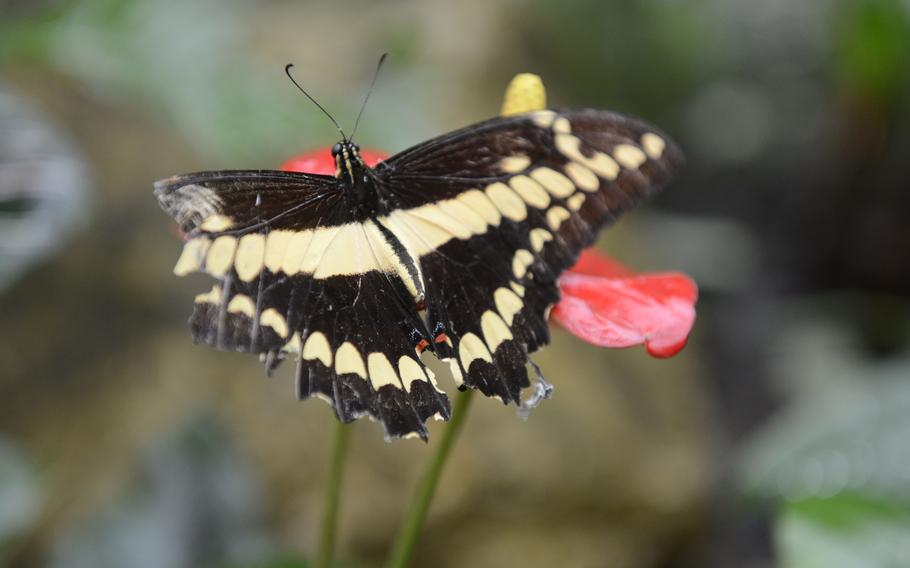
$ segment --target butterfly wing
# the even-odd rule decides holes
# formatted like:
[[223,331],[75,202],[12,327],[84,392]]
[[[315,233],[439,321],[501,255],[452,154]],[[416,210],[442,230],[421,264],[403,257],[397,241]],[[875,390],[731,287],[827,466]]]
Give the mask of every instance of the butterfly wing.
[[270,369],[288,353],[298,355],[297,380],[300,398],[316,395],[330,402],[340,420],[349,422],[366,413],[384,423],[388,436],[427,435],[425,421],[432,416],[448,419],[451,406],[418,356],[429,335],[416,310],[413,294],[397,270],[401,268],[393,251],[374,220],[356,221],[336,178],[274,171],[221,171],[173,177],[157,183],[155,191],[161,206],[176,219],[188,238],[174,272],[181,275],[200,270],[217,279],[212,291],[196,296],[191,323],[194,340],[220,349],[262,353]]
[[[382,208],[373,218],[356,218],[336,178],[276,171],[222,171],[177,176],[155,184],[160,205],[177,220],[188,239],[174,272],[181,274],[202,270],[218,280],[210,292],[197,296],[191,323],[195,340],[223,349],[263,353],[270,368],[287,353],[298,355],[297,378],[300,397],[319,396],[331,402],[340,420],[350,421],[366,413],[383,422],[388,436],[427,435],[425,421],[432,416],[448,419],[451,406],[418,355],[427,346],[448,362],[457,381],[507,402],[518,401],[521,388],[527,387],[527,355],[549,341],[546,313],[558,299],[557,278],[594,239],[599,229],[667,181],[682,158],[668,138],[642,122],[604,111],[538,112],[484,122],[419,145],[382,162],[373,173]],[[421,300],[427,311],[423,319],[416,309]]]
[[427,321],[437,343],[437,354],[447,360],[456,378],[490,396],[518,403],[520,390],[529,384],[526,371],[528,354],[549,341],[547,314],[559,297],[557,277],[574,263],[583,248],[592,244],[599,230],[668,182],[682,161],[681,153],[665,134],[638,120],[602,110],[558,111],[546,110],[483,122],[407,150],[378,165],[377,172],[396,209],[379,221],[387,224],[418,262],[426,285]]

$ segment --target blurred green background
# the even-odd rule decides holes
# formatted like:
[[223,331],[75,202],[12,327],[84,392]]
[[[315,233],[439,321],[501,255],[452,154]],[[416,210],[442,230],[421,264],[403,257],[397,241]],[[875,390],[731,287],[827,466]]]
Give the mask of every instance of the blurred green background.
[[[556,329],[553,345],[538,358],[556,393],[524,422],[498,403],[478,399],[444,477],[415,559],[418,566],[629,567],[910,566],[910,4],[901,0],[794,2],[790,0],[491,1],[257,2],[234,0],[0,0],[0,565],[70,567],[304,566],[314,546],[332,413],[324,403],[296,401],[288,368],[267,380],[255,358],[193,346],[185,322],[204,278],[179,280],[170,273],[181,243],[150,193],[152,180],[191,170],[273,167],[295,153],[335,143],[334,127],[284,78],[283,64],[294,61],[298,78],[346,126],[352,122],[379,54],[391,53],[358,134],[361,145],[391,152],[497,113],[507,80],[522,70],[543,75],[553,107],[607,107],[641,116],[673,134],[690,159],[680,182],[606,233],[600,247],[638,270],[682,269],[700,284],[699,316],[687,350],[671,360],[651,360],[642,349],[601,351]],[[357,422],[341,515],[339,556],[344,567],[379,565],[441,424],[432,424],[431,441],[384,442],[379,424]]]

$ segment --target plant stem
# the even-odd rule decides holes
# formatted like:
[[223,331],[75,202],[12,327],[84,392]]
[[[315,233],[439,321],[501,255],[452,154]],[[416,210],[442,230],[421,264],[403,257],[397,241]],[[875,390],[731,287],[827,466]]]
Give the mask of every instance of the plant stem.
[[335,547],[338,512],[340,505],[340,497],[345,465],[349,451],[351,427],[338,420],[334,420],[335,424],[333,428],[331,454],[328,475],[325,481],[325,489],[322,520],[320,529],[319,542],[315,565],[316,568],[329,568],[333,565]]
[[409,510],[394,544],[386,566],[390,568],[407,568],[423,526],[438,482],[453,445],[463,427],[466,414],[475,390],[469,389],[457,395],[449,426],[444,432],[417,489]]

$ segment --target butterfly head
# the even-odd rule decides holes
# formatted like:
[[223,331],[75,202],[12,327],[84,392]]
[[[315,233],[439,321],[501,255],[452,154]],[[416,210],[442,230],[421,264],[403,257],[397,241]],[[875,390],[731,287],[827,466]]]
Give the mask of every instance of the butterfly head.
[[335,177],[341,179],[355,186],[364,176],[364,171],[367,167],[360,156],[359,151],[359,146],[352,142],[345,140],[335,144],[332,149],[332,153],[336,166]]

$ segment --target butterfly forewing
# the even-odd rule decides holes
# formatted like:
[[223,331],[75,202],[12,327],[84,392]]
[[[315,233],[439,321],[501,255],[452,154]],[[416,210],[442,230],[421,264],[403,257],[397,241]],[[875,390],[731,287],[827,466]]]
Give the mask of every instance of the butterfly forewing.
[[211,172],[167,179],[155,186],[161,206],[178,220],[189,239],[175,270],[179,275],[199,269],[218,279],[212,291],[198,296],[191,322],[196,340],[219,348],[264,353],[270,366],[289,353],[298,357],[297,376],[300,397],[316,395],[330,401],[340,419],[348,421],[366,413],[384,423],[388,436],[426,435],[425,421],[432,416],[448,419],[451,406],[418,355],[427,348],[448,363],[457,382],[508,402],[518,402],[521,390],[529,384],[526,371],[528,355],[549,341],[546,313],[559,298],[557,278],[594,239],[599,229],[670,179],[682,156],[667,137],[646,124],[608,111],[542,111],[483,122],[413,147],[378,165],[372,183],[381,204],[369,218],[354,214],[339,180],[330,177],[267,171]]
[[491,120],[450,134],[394,156],[377,169],[401,207],[390,215],[389,223],[419,262],[427,285],[426,300],[429,329],[447,338],[439,353],[447,357],[457,379],[490,395],[517,402],[520,389],[528,384],[525,368],[528,353],[548,342],[547,311],[558,299],[557,277],[575,262],[581,249],[592,243],[599,229],[668,181],[681,160],[681,154],[666,136],[644,123],[612,112],[592,110],[560,112],[550,110]]

